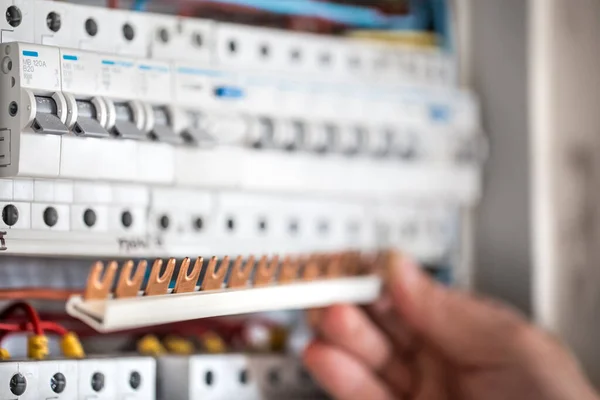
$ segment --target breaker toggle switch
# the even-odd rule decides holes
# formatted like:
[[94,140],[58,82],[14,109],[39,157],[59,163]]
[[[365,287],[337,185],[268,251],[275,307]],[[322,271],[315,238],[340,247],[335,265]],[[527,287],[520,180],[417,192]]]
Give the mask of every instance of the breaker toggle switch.
[[252,120],[248,124],[244,121],[242,126],[237,129],[244,131],[246,136],[246,143],[255,148],[274,148],[290,150],[296,147],[297,143],[296,127],[293,122],[287,121],[275,120],[269,117],[264,116]]
[[144,125],[143,116],[143,107],[139,103],[131,101],[133,102],[115,102],[114,107],[115,123],[110,132],[115,136],[126,139],[143,140],[147,138],[147,134],[143,129]]
[[152,127],[148,135],[153,140],[174,144],[181,144],[184,142],[184,138],[176,134],[173,128],[170,114],[166,107],[160,106],[152,106],[149,111],[152,115],[152,118],[154,122]]
[[63,96],[57,93],[53,97],[39,96],[35,96],[32,109],[34,110],[35,116],[31,123],[31,127],[34,132],[45,134],[61,135],[69,133],[69,129],[65,124],[63,114],[66,113],[66,103]]
[[186,127],[181,134],[185,142],[194,145],[204,147],[211,147],[217,144],[214,137],[206,130],[205,115],[199,112],[193,111],[189,111],[185,113],[185,118],[187,122]]
[[260,117],[253,120],[249,129],[248,134],[247,141],[249,145],[255,148],[265,148],[271,146],[273,142],[274,133],[275,129],[275,124],[272,118],[266,117]]
[[378,130],[366,131],[366,144],[367,152],[372,155],[379,157],[384,157],[388,155],[392,152],[394,136],[392,131],[388,129],[376,129]]
[[339,136],[338,146],[340,151],[344,154],[353,155],[358,153],[361,151],[363,144],[365,140],[366,132],[365,128],[360,126],[356,127],[351,127],[343,129]]
[[325,124],[323,125],[319,125],[313,126],[306,132],[304,144],[307,149],[319,153],[323,153],[331,151],[335,148],[336,143],[338,143],[340,131],[338,127],[332,124]]
[[401,131],[397,132],[393,135],[393,145],[394,153],[404,160],[413,160],[419,158],[419,142],[417,132],[411,129],[406,129]]
[[102,108],[104,108],[104,113],[106,113],[106,107],[102,100],[96,98],[90,101],[84,100],[76,100],[77,115],[77,119],[72,129],[73,133],[78,136],[87,137],[93,137],[100,138],[109,136],[109,132],[104,128],[100,121],[106,120],[106,116],[102,117]]

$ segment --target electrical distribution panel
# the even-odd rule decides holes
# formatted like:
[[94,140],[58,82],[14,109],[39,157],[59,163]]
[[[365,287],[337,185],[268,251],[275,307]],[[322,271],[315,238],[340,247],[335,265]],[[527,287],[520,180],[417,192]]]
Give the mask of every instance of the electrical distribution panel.
[[[41,1],[3,3],[9,11],[21,13],[20,23],[9,23],[2,33],[15,42],[1,44],[0,80],[2,124],[0,131],[0,203],[6,253],[79,256],[183,256],[205,252],[215,254],[238,252],[296,252],[350,248],[371,249],[395,244],[425,260],[435,261],[449,254],[456,228],[458,211],[475,203],[480,191],[481,138],[476,100],[456,86],[455,59],[442,51],[402,49],[373,44],[208,21]],[[390,213],[383,222],[379,216],[383,207]]]
[[[461,212],[477,204],[481,189],[481,169],[486,147],[480,127],[478,101],[458,85],[455,54],[437,49],[407,48],[340,37],[328,37],[189,18],[37,0],[0,0],[6,19],[0,19],[0,256],[10,255],[3,275],[11,285],[83,280],[80,274],[54,268],[34,270],[48,266],[44,260],[29,260],[26,269],[21,255],[73,258],[180,258],[199,255],[308,255],[331,258],[334,267],[337,257],[397,248],[436,268],[451,269],[460,254]],[[128,356],[107,351],[107,355],[79,359],[11,360],[0,362],[0,399],[136,399],[145,400],[325,398],[294,357],[270,354],[153,354],[157,357]],[[120,298],[109,281],[97,298],[72,296],[67,311],[102,332],[245,312],[275,310],[273,298],[289,309],[327,305],[333,295],[347,295],[346,301],[370,302],[380,294],[382,277],[329,275],[327,280],[311,282],[310,273],[290,282],[270,274],[267,284],[255,281],[264,264],[257,263],[252,285],[231,286],[231,275],[222,272],[217,290],[207,293],[194,282],[186,291],[163,285],[161,295],[151,296],[141,289]]]

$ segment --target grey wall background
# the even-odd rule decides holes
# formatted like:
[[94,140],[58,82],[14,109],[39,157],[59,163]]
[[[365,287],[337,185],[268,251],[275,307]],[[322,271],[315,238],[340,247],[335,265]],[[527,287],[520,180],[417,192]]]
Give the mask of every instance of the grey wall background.
[[530,250],[528,105],[527,56],[528,2],[524,0],[472,0],[471,20],[471,61],[471,81],[482,102],[483,124],[490,141],[490,156],[484,173],[484,198],[476,214],[475,245],[475,289],[507,301],[528,313],[531,312],[531,255]]

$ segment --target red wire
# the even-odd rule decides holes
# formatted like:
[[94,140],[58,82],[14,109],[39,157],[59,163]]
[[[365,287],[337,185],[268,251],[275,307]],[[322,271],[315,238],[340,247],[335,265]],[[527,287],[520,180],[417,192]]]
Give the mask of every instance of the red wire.
[[119,1],[117,0],[107,0],[107,4],[109,8],[118,8],[119,4],[118,6]]
[[5,320],[17,311],[17,310],[22,309],[26,314],[29,320],[32,325],[32,329],[35,334],[36,335],[40,336],[44,334],[39,316],[36,310],[32,306],[27,303],[23,302],[17,302],[10,305],[0,313],[0,320]]
[[[66,335],[68,332],[68,330],[62,326],[54,322],[48,321],[42,321],[41,324],[44,331],[47,331],[57,335],[62,336]],[[30,328],[29,324],[28,324],[27,328]]]
[[[28,322],[24,322],[20,324],[14,324],[0,323],[0,342],[4,340],[8,336],[12,334],[21,333],[27,332],[32,330],[32,324]],[[68,330],[63,327],[55,322],[47,321],[42,321],[41,324],[43,329],[54,334],[58,336],[63,336],[67,334]]]
[[0,323],[0,331],[11,332],[17,332],[21,331],[21,327],[19,325],[15,324]]
[[19,289],[0,289],[0,299],[13,300],[18,300],[26,298],[32,300],[32,299],[39,300],[45,300],[66,301],[70,296],[74,295],[81,294],[81,291],[56,289],[50,288],[21,288]]

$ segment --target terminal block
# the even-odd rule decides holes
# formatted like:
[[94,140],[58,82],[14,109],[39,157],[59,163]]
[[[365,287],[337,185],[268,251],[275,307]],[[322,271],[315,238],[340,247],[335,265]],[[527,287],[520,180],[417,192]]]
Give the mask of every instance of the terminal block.
[[104,356],[99,358],[88,358],[80,360],[68,360],[52,359],[41,361],[5,361],[0,363],[0,378],[4,380],[0,388],[0,400],[36,400],[45,399],[68,400],[90,399],[107,400],[125,399],[138,400],[156,400],[156,362],[154,358],[135,356]]
[[325,395],[315,384],[296,358],[277,355],[260,355],[222,354],[218,355],[169,356],[158,357],[158,399],[162,400],[223,399],[273,400],[282,398],[297,399],[305,398],[316,399],[327,399]]

